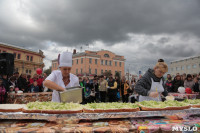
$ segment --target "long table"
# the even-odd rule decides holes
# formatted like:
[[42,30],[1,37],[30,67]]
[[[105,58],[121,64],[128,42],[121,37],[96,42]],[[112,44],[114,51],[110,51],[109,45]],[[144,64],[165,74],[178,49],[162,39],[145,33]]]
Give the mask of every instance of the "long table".
[[191,109],[177,110],[171,110],[153,111],[147,111],[129,112],[119,112],[101,113],[83,113],[65,114],[54,114],[36,113],[32,113],[14,112],[0,112],[0,119],[20,119],[39,120],[55,121],[62,120],[70,120],[74,121],[79,120],[93,120],[106,119],[125,118],[132,118],[151,117],[156,117],[160,116],[160,117],[164,116],[165,117],[176,116],[180,118],[185,118],[189,116],[190,115],[195,115],[200,114],[200,108],[189,108]]

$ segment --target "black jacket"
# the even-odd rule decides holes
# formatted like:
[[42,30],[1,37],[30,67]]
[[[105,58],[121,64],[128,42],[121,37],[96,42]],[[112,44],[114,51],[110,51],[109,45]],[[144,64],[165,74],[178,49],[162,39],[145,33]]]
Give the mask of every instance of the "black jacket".
[[[144,74],[140,80],[138,80],[137,84],[136,82],[135,90],[138,94],[143,96],[147,96],[150,94],[148,93],[151,88],[151,83],[152,85],[151,77],[154,81],[155,82],[160,82],[160,80],[163,80],[163,89],[164,87],[164,79],[163,77],[161,78],[156,77],[155,74],[154,74],[152,69],[148,69],[148,71]],[[165,88],[164,91],[162,94],[165,96],[169,95],[168,94],[167,90]]]
[[180,87],[184,87],[184,81],[182,80],[178,80],[174,79],[172,83],[173,85],[172,89],[173,87],[173,92],[178,92],[178,88]]
[[199,92],[199,84],[197,83],[196,82],[193,86],[193,91],[195,92]]
[[24,92],[28,92],[28,84],[25,78],[23,78],[20,76],[17,81],[17,84],[20,90],[24,89]]

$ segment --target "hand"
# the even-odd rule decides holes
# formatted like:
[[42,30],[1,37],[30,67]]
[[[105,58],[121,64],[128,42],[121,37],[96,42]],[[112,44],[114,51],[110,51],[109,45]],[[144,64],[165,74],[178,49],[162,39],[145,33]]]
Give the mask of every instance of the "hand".
[[159,96],[159,93],[157,92],[150,92],[149,96],[155,98]]
[[58,91],[64,91],[65,89],[66,88],[60,87]]

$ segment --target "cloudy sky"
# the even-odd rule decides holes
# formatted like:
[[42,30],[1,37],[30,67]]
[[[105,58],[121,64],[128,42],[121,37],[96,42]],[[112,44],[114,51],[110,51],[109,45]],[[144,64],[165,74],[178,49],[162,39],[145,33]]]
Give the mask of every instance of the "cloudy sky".
[[155,64],[158,58],[162,58],[168,63],[171,61],[187,57],[199,55],[200,47],[200,0],[61,0],[57,1],[53,0],[0,0],[0,42],[6,43],[27,48],[37,51],[40,49],[44,51],[45,57],[45,64],[47,69],[51,64],[51,60],[55,59],[60,52],[65,51],[72,51],[75,47],[78,52],[86,50],[99,50],[103,49],[108,50],[120,55],[124,55],[126,59],[126,65],[125,72],[129,68],[132,73],[138,74],[139,69],[140,70],[144,71]]

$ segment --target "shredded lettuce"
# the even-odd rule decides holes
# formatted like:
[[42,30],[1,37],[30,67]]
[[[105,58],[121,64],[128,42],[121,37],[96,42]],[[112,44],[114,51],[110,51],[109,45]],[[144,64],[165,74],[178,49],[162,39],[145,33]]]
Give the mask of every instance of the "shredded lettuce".
[[81,104],[75,103],[64,103],[48,102],[31,102],[27,104],[28,109],[33,110],[74,110],[83,109],[83,106]]
[[110,103],[89,103],[85,105],[84,104],[84,108],[89,109],[105,109],[103,110],[110,109],[131,109],[138,108],[138,105],[131,103],[121,103],[114,102]]
[[138,102],[138,104],[139,104],[146,107],[156,108],[160,108],[173,107],[177,107],[188,106],[188,103],[180,102],[175,100],[173,101],[169,100],[171,101],[163,101],[165,102],[157,101],[146,101]]
[[192,99],[194,100],[190,99],[186,99],[182,102],[194,105],[200,105],[200,99]]

